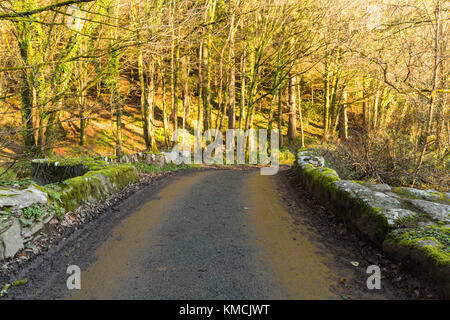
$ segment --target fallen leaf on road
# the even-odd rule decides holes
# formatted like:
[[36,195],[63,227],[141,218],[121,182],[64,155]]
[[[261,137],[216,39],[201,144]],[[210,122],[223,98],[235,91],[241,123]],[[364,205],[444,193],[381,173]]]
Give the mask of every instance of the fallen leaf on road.
[[27,284],[28,280],[27,278],[23,278],[23,279],[12,282],[12,284],[11,285],[15,287],[15,286],[19,286]]
[[339,283],[343,283],[347,280],[345,278],[341,278],[339,281]]
[[10,284],[5,284],[2,289],[1,291],[0,289],[0,298],[7,294],[10,287]]
[[350,262],[353,266],[358,267],[360,263],[355,261],[352,261]]
[[155,269],[158,271],[163,272],[167,270],[167,267],[159,267]]

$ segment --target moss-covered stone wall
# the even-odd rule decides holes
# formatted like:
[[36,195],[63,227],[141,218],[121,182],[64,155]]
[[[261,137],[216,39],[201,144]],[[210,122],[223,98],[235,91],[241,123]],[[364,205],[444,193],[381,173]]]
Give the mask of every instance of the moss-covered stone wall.
[[57,183],[72,178],[83,175],[88,172],[94,170],[99,170],[106,167],[107,165],[105,161],[91,158],[82,158],[78,159],[36,159],[31,162],[31,173],[32,179],[42,186],[51,183]]
[[59,192],[61,206],[68,211],[72,211],[81,205],[90,202],[100,201],[132,184],[139,182],[138,172],[134,166],[130,164],[124,164],[122,165],[112,166],[102,169],[88,172],[82,176],[77,177],[66,180],[61,184],[61,189]]
[[392,188],[387,185],[379,185],[366,182],[341,180],[336,172],[332,169],[325,167],[325,159],[316,155],[310,151],[300,151],[297,155],[297,159],[294,169],[304,188],[319,201],[351,225],[364,237],[370,240],[384,251],[391,258],[405,268],[433,282],[444,298],[450,298],[450,222],[448,199],[443,195],[432,190],[422,190],[407,188]]

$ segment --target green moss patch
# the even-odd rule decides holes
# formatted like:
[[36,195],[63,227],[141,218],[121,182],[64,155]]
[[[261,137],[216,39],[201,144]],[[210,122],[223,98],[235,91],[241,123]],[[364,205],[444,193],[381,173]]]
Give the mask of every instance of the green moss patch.
[[381,209],[373,206],[367,203],[361,202],[361,207],[363,216],[364,215],[369,215],[375,223],[378,231],[382,234],[386,234],[389,230],[389,226],[387,218],[381,213]]
[[120,191],[129,185],[139,182],[138,172],[132,164],[124,164],[124,165],[112,166],[101,170],[91,171],[82,176],[69,179],[59,184],[57,191],[59,195],[59,202],[64,209],[68,211],[72,211],[82,204],[89,202],[94,202],[102,200],[111,195]]
[[349,180],[353,183],[354,183],[367,187],[374,184],[374,183],[368,181],[356,180]]
[[389,235],[388,240],[399,245],[419,250],[432,259],[437,265],[441,267],[450,265],[450,228],[443,226],[425,226],[417,229],[397,230],[393,232]]
[[301,170],[313,181],[325,187],[329,187],[333,182],[337,181],[341,180],[340,179],[337,173],[333,170],[329,168],[323,167],[321,167],[317,168],[310,164],[305,164],[307,165],[303,165]]
[[281,149],[279,153],[279,163],[282,164],[289,165],[293,165],[295,162],[296,164],[296,158],[295,153],[288,149]]
[[341,180],[340,179],[337,173],[333,169],[322,167],[318,168],[317,168],[311,172],[312,174],[313,180],[319,183],[324,186],[330,186],[333,182],[337,181]]
[[19,194],[0,194],[0,197],[11,197],[16,196]]

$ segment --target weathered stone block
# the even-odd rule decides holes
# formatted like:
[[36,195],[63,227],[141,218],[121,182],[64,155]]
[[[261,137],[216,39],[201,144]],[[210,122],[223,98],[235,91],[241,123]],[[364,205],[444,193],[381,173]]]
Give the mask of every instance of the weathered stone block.
[[432,219],[448,223],[450,222],[450,206],[443,204],[424,200],[412,199],[405,200],[421,211],[429,215]]
[[419,199],[431,201],[436,201],[443,200],[445,199],[445,195],[441,193],[434,190],[422,190],[413,188],[403,187],[396,187],[398,188],[393,188],[393,191],[398,194],[409,198]]
[[21,227],[20,223],[18,219],[14,218],[12,225],[5,231],[0,235],[0,245],[3,249],[0,249],[1,256],[0,257],[1,259],[14,257],[15,254],[24,247],[23,240],[21,236]]
[[45,184],[61,182],[68,179],[83,175],[92,170],[98,170],[106,166],[106,162],[102,160],[68,158],[70,159],[62,159],[58,160],[50,159],[36,159],[31,161],[32,177],[34,181],[41,185],[45,185]]
[[325,160],[323,157],[314,155],[312,152],[306,151],[299,151],[297,155],[297,163],[300,164],[307,164],[307,163],[311,164],[316,167],[324,167],[325,165]]
[[4,189],[0,189],[0,208],[5,207],[9,207],[17,209],[22,209],[30,206],[34,204],[47,204],[47,194],[33,186],[31,186],[26,189],[22,190],[10,189],[6,190]]
[[374,191],[381,192],[390,192],[392,189],[389,185],[385,184],[374,184],[372,185],[368,185],[369,188]]
[[25,239],[30,237],[38,232],[44,228],[44,222],[40,221],[39,221],[32,226],[28,227],[24,227],[22,228],[21,237]]

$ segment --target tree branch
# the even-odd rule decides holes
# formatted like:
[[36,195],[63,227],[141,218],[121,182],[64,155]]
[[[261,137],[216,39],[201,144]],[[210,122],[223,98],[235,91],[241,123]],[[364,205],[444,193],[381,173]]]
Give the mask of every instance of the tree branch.
[[22,17],[29,16],[46,11],[48,11],[59,8],[64,6],[68,6],[73,4],[84,3],[95,1],[96,0],[67,0],[58,3],[31,10],[30,11],[18,12],[0,14],[0,20],[8,20],[10,19]]

